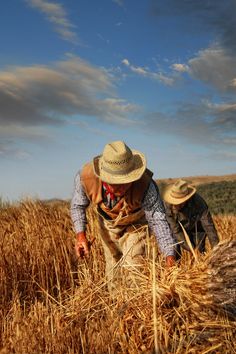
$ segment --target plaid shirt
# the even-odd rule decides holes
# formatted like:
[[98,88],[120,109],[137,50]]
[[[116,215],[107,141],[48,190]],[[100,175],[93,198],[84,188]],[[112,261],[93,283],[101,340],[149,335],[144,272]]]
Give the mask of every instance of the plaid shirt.
[[[161,253],[166,256],[170,255],[174,255],[174,240],[168,223],[166,217],[164,206],[156,183],[152,180],[144,196],[142,203],[142,207],[144,211],[146,219],[151,230],[155,234]],[[88,198],[81,183],[79,172],[75,179],[75,186],[73,196],[71,202],[71,216],[74,226],[74,228],[76,233],[86,230],[86,209],[90,203]]]

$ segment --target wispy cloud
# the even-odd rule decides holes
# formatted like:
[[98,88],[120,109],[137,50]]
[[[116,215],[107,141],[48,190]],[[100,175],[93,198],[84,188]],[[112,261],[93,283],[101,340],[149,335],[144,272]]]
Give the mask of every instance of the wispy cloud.
[[217,89],[224,92],[230,92],[235,91],[236,87],[235,85],[236,75],[236,57],[231,53],[227,51],[223,48],[218,46],[216,47],[214,46],[201,51],[200,51],[196,57],[191,59],[188,63],[190,75],[195,78],[207,84],[212,86]]
[[44,138],[44,132],[41,127],[52,126],[59,126],[65,124],[70,124],[70,118],[91,116],[95,117],[101,121],[106,121],[117,124],[130,124],[129,116],[138,110],[137,106],[121,98],[117,97],[113,78],[109,72],[102,68],[95,67],[77,57],[73,57],[68,60],[57,62],[50,66],[42,66],[12,67],[0,72],[0,122],[1,132],[10,139],[16,138],[34,141],[39,141]]
[[110,42],[110,40],[105,38],[99,33],[97,33],[97,37],[101,40],[105,42],[107,44],[111,43]]
[[222,160],[225,161],[230,161],[235,162],[236,160],[236,154],[235,152],[223,151],[219,151],[221,152],[213,153],[209,156],[211,160],[212,159],[222,161]]
[[58,3],[45,0],[25,0],[30,6],[38,10],[45,15],[46,19],[53,24],[55,30],[63,39],[71,42],[75,44],[79,43],[78,37],[76,33],[73,29],[75,29],[76,26],[73,25],[68,18],[67,12],[66,11],[61,4]]
[[[200,30],[204,31],[209,30],[215,34],[215,40],[228,51],[235,53],[236,49],[236,4],[235,0],[226,0],[222,1],[210,0],[190,0],[186,1],[180,0],[167,0],[164,2],[157,2],[159,1],[152,2],[152,13],[158,17],[161,16],[178,16],[181,20],[181,26],[184,26],[185,33],[189,32],[192,36],[193,30],[198,34]],[[188,21],[184,21],[187,17]]]
[[158,81],[166,85],[172,86],[176,80],[172,77],[167,76],[160,72],[153,72],[148,69],[150,68],[145,67],[135,66],[130,63],[128,59],[126,59],[126,58],[122,60],[122,64],[126,66],[130,70],[136,74],[154,80]]
[[54,137],[47,132],[45,128],[37,126],[22,126],[18,124],[0,125],[0,158],[11,158],[20,160],[24,160],[29,158],[32,156],[29,152],[33,143],[34,145],[43,146],[45,147],[51,145],[54,141]]
[[186,73],[194,80],[198,80],[205,84],[211,88],[218,91],[218,93],[230,96],[236,92],[236,58],[233,53],[218,45],[214,45],[202,50],[201,50],[192,58],[186,63],[180,63],[172,64],[172,69],[178,72],[179,75]]
[[203,50],[198,53],[186,63],[173,64],[171,68],[179,73],[177,74],[187,73],[192,79],[197,80],[211,89],[214,89],[214,98],[202,99],[193,96],[191,103],[187,101],[175,105],[175,109],[172,114],[168,114],[161,112],[156,112],[149,115],[146,120],[146,128],[156,133],[162,132],[175,137],[175,139],[182,139],[191,144],[200,145],[206,147],[213,147],[218,151],[227,148],[229,153],[227,157],[232,158],[231,149],[235,149],[236,139],[236,101],[235,97],[236,81],[236,60],[234,55],[229,51],[222,47],[216,46],[212,46]]
[[106,111],[106,121],[108,121],[111,123],[117,122],[117,118],[119,123],[120,124],[126,124],[124,125],[130,124],[134,124],[136,123],[132,120],[128,118],[129,114],[139,111],[139,107],[137,105],[133,104],[130,103],[123,99],[115,98],[105,98],[104,100],[99,102],[97,109],[100,110],[101,108],[101,114],[103,113],[102,112]]
[[52,138],[48,133],[45,128],[37,126],[38,127],[32,126],[19,125],[20,123],[17,124],[1,125],[0,124],[1,129],[0,130],[0,138],[2,141],[8,137],[8,140],[11,139],[14,141],[18,140],[19,141],[32,143],[30,142],[36,142],[40,144],[43,143],[44,145],[48,143],[52,140]]
[[112,0],[113,2],[122,7],[123,5],[124,7],[124,1],[122,0]]
[[30,157],[30,154],[24,150],[15,147],[15,142],[13,141],[9,141],[5,140],[5,141],[0,142],[0,159],[7,158],[14,158],[18,160],[24,160]]
[[52,139],[47,132],[46,127],[51,126],[60,128],[61,125],[70,124],[77,119],[86,123],[86,117],[92,116],[102,121],[120,125],[134,124],[130,118],[140,107],[121,98],[117,97],[115,86],[112,74],[102,68],[96,67],[82,60],[78,57],[70,57],[68,60],[57,62],[49,66],[44,66],[12,67],[0,72],[0,136],[2,143],[0,153],[0,157],[24,158],[28,157],[27,152],[22,150],[20,147],[22,143],[27,144],[36,143],[38,144],[47,143]]
[[222,150],[222,148],[234,149],[236,142],[236,135],[235,104],[213,104],[206,100],[203,100],[197,103],[183,103],[179,105],[174,113],[170,115],[160,112],[154,112],[146,116],[145,123],[146,129],[155,134],[160,134],[164,133],[168,135],[173,136],[181,141],[182,139],[191,144],[200,145],[206,147],[214,147],[215,150]]

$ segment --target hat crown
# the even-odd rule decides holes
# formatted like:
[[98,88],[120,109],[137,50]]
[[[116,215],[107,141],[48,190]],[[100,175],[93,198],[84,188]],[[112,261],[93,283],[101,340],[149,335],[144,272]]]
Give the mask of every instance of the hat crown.
[[104,147],[103,154],[95,157],[93,160],[93,167],[95,175],[105,182],[112,184],[121,184],[130,183],[135,181],[141,178],[144,173],[146,169],[146,159],[144,155],[140,152],[136,150],[130,148],[122,141],[116,141],[109,143]]
[[101,159],[101,168],[105,171],[112,174],[121,174],[128,173],[132,170],[134,166],[133,161],[133,154],[130,148],[122,141],[116,141],[111,143],[110,143],[105,146]]
[[179,181],[176,181],[172,187],[171,193],[174,195],[183,196],[185,196],[189,193],[188,184],[186,181],[182,180],[177,180]]
[[175,182],[175,183],[168,186],[165,190],[163,194],[163,197],[166,202],[170,204],[177,205],[185,202],[193,196],[196,192],[196,188],[185,181],[181,179],[180,179]]
[[132,152],[130,149],[124,142],[120,141],[116,141],[106,145],[103,152],[103,158],[105,162],[116,164],[114,163],[121,164],[126,162],[124,161],[131,159],[132,157]]

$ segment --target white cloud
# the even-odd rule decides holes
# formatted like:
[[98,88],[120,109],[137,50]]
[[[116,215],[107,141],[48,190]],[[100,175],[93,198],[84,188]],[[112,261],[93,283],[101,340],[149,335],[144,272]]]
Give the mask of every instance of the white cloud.
[[123,64],[127,66],[130,66],[130,64],[128,60],[129,59],[123,59],[122,61],[122,65]]
[[148,76],[148,74],[149,74],[147,70],[141,67],[138,67],[130,66],[131,70],[136,73],[144,76]]
[[58,3],[45,0],[25,0],[31,7],[35,8],[45,15],[48,21],[52,23],[54,26],[55,31],[65,40],[69,41],[75,44],[78,43],[78,38],[76,33],[71,29],[75,28],[75,26],[69,21],[68,16],[65,10],[62,5]]
[[133,72],[141,76],[155,80],[160,82],[166,85],[170,86],[174,84],[174,78],[170,77],[167,76],[160,72],[151,72],[148,68],[144,67],[137,66],[131,65],[128,59],[123,59],[121,63],[127,67]]
[[188,72],[189,70],[189,69],[188,65],[179,63],[176,63],[172,65],[172,67],[175,71],[183,73],[184,72]]

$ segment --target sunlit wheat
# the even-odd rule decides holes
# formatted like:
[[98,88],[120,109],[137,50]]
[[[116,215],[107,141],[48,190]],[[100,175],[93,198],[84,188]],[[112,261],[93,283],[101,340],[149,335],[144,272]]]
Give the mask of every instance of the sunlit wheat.
[[[236,349],[235,341],[236,329],[235,323],[236,293],[236,216],[215,216],[214,220],[222,242],[212,254],[209,249],[205,256],[198,255],[197,263],[190,253],[184,253],[182,263],[170,270],[165,269],[162,257],[146,259],[144,272],[140,275],[137,289],[120,288],[116,298],[109,296],[104,275],[104,259],[98,233],[97,221],[92,209],[88,213],[90,238],[96,237],[89,259],[77,261],[74,255],[74,235],[69,213],[69,203],[59,202],[50,204],[28,200],[14,206],[6,206],[1,210],[0,223],[0,310],[0,324],[1,328],[0,347],[0,354],[80,353],[233,353]],[[155,250],[151,255],[159,253]]]

